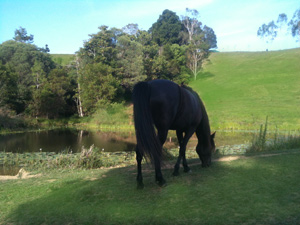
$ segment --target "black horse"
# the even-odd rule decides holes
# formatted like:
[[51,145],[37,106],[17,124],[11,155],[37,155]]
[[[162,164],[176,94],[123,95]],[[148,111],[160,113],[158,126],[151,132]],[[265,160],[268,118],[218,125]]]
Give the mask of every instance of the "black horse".
[[[162,147],[167,138],[168,130],[176,130],[176,133],[180,147],[178,159],[174,169],[173,175],[177,176],[179,172],[180,163],[183,159],[184,172],[189,172],[190,168],[188,167],[185,155],[186,146],[190,138],[195,132],[198,139],[198,143],[196,149],[202,163],[202,167],[208,167],[211,163],[211,154],[215,148],[214,139],[215,133],[211,135],[210,127],[207,113],[204,106],[197,93],[187,86],[182,85],[180,86],[171,81],[165,80],[154,80],[149,82],[140,82],[136,84],[133,91],[134,117],[137,143],[136,150],[136,157],[138,169],[137,181],[138,183],[138,188],[144,188],[143,181],[141,163],[143,156],[148,156],[154,164],[156,175],[156,181],[159,186],[164,186],[166,182],[163,177],[161,171]],[[157,130],[157,135],[153,125],[154,124]]]

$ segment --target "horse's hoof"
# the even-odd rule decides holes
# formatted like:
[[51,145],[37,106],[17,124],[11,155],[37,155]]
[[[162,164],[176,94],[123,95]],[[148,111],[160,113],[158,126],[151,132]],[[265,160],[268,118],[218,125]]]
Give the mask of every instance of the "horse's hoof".
[[144,184],[142,183],[138,183],[137,185],[137,189],[140,190],[144,189]]
[[206,164],[202,164],[203,169],[204,168],[207,168],[211,165],[207,163]]
[[164,180],[156,181],[158,185],[158,186],[163,187],[167,186],[167,184],[165,180],[163,179]]
[[167,186],[167,185],[166,181],[162,181],[164,182],[158,182],[158,186],[162,188]]
[[187,168],[184,168],[184,172],[187,173],[188,173],[192,172],[190,168],[189,167],[185,167]]
[[173,176],[179,176],[179,171],[174,171],[173,174]]

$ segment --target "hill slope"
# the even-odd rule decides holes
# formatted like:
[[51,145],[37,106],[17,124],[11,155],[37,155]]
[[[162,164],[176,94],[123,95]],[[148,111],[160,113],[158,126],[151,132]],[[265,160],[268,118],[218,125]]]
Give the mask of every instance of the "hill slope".
[[203,71],[198,75],[198,79],[190,83],[191,87],[198,92],[205,103],[209,114],[211,123],[214,129],[238,128],[239,129],[255,129],[259,128],[259,124],[263,123],[268,115],[269,119],[269,124],[273,130],[276,126],[281,130],[300,129],[300,49],[298,49],[270,52],[260,52],[212,53],[210,60],[204,67]]
[[58,64],[59,64],[63,66],[65,66],[69,64],[73,61],[75,60],[75,55],[73,54],[51,54],[53,60]]

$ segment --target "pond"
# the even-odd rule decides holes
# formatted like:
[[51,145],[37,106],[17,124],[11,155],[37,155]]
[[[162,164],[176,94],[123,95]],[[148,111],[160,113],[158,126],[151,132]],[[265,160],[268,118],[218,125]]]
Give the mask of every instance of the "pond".
[[80,152],[83,147],[88,148],[92,145],[102,150],[112,152],[129,151],[133,151],[135,146],[134,142],[135,140],[134,134],[130,133],[110,133],[94,131],[88,131],[72,129],[57,129],[53,130],[32,132],[16,133],[12,134],[0,135],[0,151],[11,152],[15,153],[34,152],[54,152],[58,153],[63,152]]
[[[134,151],[136,143],[135,134],[134,132],[109,132],[91,131],[71,129],[59,129],[55,130],[28,132],[0,135],[0,152],[24,153],[41,152],[52,152],[59,153],[63,152],[68,153],[72,152],[73,153],[80,152],[83,147],[88,148],[93,145],[105,152],[119,152]],[[216,135],[216,140],[215,140],[217,148],[221,146],[243,144],[251,141],[254,133],[242,132],[224,132],[218,131]],[[169,136],[164,146],[166,148],[177,148],[178,145],[176,136],[174,131],[170,131]],[[0,175],[9,174],[16,174],[18,168],[3,168],[0,164]],[[197,144],[197,139],[195,135],[190,140],[186,149],[194,149]]]
[[[58,153],[63,152],[80,152],[83,147],[88,148],[92,145],[106,152],[113,152],[134,151],[136,142],[134,132],[109,132],[91,131],[71,129],[58,129],[54,130],[19,133],[0,135],[0,151],[17,153],[32,152],[54,152]],[[220,132],[218,131],[216,135],[216,146],[240,144],[251,141],[253,134],[246,132]],[[174,131],[170,131],[169,136],[165,144],[166,149],[167,148],[177,147],[177,139]],[[197,143],[197,139],[195,135],[189,140],[188,148],[193,148]]]

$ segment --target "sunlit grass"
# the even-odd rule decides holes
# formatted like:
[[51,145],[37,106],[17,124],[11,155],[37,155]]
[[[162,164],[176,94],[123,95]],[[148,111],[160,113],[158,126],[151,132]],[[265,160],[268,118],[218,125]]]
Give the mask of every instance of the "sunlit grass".
[[216,129],[257,129],[267,116],[269,117],[269,129],[275,131],[276,127],[280,130],[298,130],[300,122],[299,116],[300,110],[300,93],[299,91],[300,81],[299,77],[300,73],[300,48],[290,50],[271,52],[259,52],[213,53],[210,57],[210,61],[204,66],[204,70],[198,76],[198,80],[190,83],[193,88],[198,91],[207,108],[212,126]]

